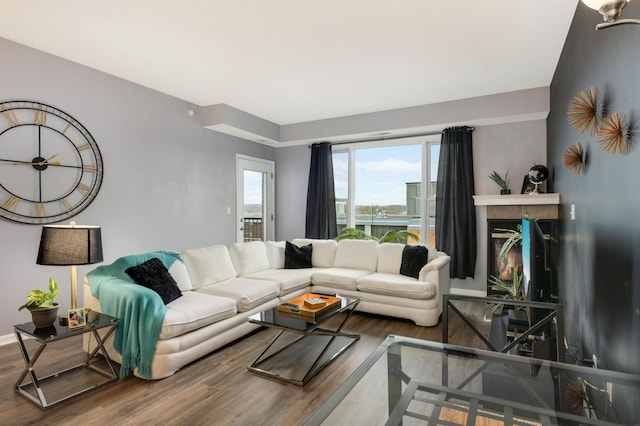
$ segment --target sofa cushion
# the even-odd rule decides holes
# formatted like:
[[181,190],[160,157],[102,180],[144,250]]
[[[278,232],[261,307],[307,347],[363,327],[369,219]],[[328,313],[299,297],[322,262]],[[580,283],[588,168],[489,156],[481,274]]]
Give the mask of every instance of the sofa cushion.
[[267,241],[265,243],[267,254],[269,261],[269,269],[283,269],[285,261],[285,249],[286,241],[280,241],[277,242],[273,241]]
[[315,267],[319,267],[328,268],[334,266],[334,262],[336,254],[336,251],[338,244],[335,240],[309,239],[293,239],[292,242],[298,246],[302,246],[312,244],[313,248],[312,259],[312,265]]
[[302,269],[273,269],[262,271],[252,274],[246,276],[246,278],[259,279],[263,280],[274,281],[278,283],[280,287],[279,297],[285,295],[299,289],[309,286],[311,283],[311,275],[318,269],[312,268],[304,268]]
[[342,240],[338,243],[334,265],[336,267],[353,268],[371,271],[375,271],[377,267],[377,258],[378,242],[371,240]]
[[418,279],[421,270],[428,260],[428,250],[425,246],[417,245],[406,245],[403,250],[402,255],[402,261],[400,269],[400,274]]
[[377,272],[388,273],[394,273],[399,274],[402,260],[402,254],[405,244],[395,243],[384,243],[378,245],[378,259]]
[[252,242],[239,243],[235,243],[229,246],[229,253],[234,267],[239,276],[241,276],[268,269],[270,268],[266,247],[263,241],[250,241]]
[[185,263],[194,289],[207,285],[212,284],[238,276],[230,257],[227,247],[223,245],[213,245],[203,248],[186,250],[181,255]]
[[287,240],[285,250],[285,269],[293,269],[312,268],[312,258],[313,246],[310,244],[300,247],[288,241]]
[[261,280],[242,277],[238,277],[214,284],[198,288],[197,291],[206,294],[231,298],[236,301],[238,312],[245,312],[277,297],[280,291],[280,287],[278,283],[274,281]]
[[402,275],[387,273],[375,273],[360,278],[357,282],[357,289],[362,292],[415,299],[431,299],[435,297],[437,292],[435,283],[420,281],[416,279]]
[[159,339],[169,339],[225,319],[233,317],[237,314],[237,304],[234,299],[204,294],[194,291],[184,292],[183,297],[172,302],[167,305],[167,311],[160,334]]
[[165,305],[181,297],[182,294],[175,281],[165,266],[158,258],[154,257],[146,261],[139,265],[129,267],[125,271],[135,282],[156,292],[161,298]]
[[362,277],[371,274],[369,270],[364,270],[351,268],[333,267],[334,268],[320,269],[312,274],[312,284],[317,285],[326,286],[338,289],[353,290],[357,290],[357,280]]

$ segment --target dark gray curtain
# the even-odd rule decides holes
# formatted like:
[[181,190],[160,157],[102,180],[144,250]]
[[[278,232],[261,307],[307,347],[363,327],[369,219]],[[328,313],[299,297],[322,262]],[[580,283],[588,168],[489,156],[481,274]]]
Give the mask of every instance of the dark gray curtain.
[[334,181],[331,144],[327,142],[313,144],[311,148],[311,160],[308,184],[305,238],[312,238],[331,239],[337,235],[337,229],[335,199]]
[[451,256],[450,271],[450,277],[464,279],[468,277],[474,277],[476,257],[476,229],[475,208],[473,199],[474,191],[474,183],[472,145],[472,128],[464,126],[445,129],[442,136],[438,169],[436,197],[436,247]]

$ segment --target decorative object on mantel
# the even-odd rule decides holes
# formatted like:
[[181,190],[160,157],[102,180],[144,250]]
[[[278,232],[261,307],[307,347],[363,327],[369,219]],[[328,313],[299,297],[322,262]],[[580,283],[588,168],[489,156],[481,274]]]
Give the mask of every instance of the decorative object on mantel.
[[530,181],[529,176],[528,174],[524,175],[521,191],[521,194],[528,195],[532,194],[532,192],[535,188],[535,185]]
[[579,174],[586,174],[586,158],[582,144],[578,141],[577,143],[569,146],[565,151],[562,158],[563,164],[568,170],[574,173]]
[[534,164],[530,169],[528,173],[528,178],[531,183],[535,185],[534,189],[529,193],[536,194],[542,192],[538,190],[538,186],[546,181],[549,175],[549,172],[546,166]]
[[640,19],[622,19],[618,20],[621,14],[622,10],[630,0],[582,0],[583,3],[590,8],[599,11],[603,17],[604,22],[596,25],[596,30],[603,29],[614,26],[625,24],[640,24]]
[[615,112],[612,114],[604,118],[600,124],[597,138],[600,145],[607,153],[614,155],[625,155],[629,153],[631,143],[630,126],[630,122],[625,115]]
[[598,90],[596,86],[592,86],[590,89],[579,92],[577,96],[570,102],[568,110],[568,121],[574,130],[582,134],[588,133],[592,135],[597,135],[599,123],[604,113],[604,107],[603,103],[599,102]]
[[489,176],[489,178],[495,182],[501,189],[500,194],[503,195],[507,195],[511,193],[510,189],[509,188],[509,183],[508,170],[505,174],[504,178],[494,170]]

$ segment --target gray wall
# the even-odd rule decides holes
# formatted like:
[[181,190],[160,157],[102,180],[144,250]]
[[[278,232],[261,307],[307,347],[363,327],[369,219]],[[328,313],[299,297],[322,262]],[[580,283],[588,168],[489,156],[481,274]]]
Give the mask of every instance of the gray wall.
[[[582,358],[590,359],[595,352],[602,367],[640,374],[640,249],[640,199],[637,188],[640,177],[638,138],[637,128],[635,134],[636,144],[628,156],[612,156],[601,149],[595,138],[577,133],[568,125],[566,113],[569,103],[580,91],[595,85],[610,98],[609,111],[622,112],[637,119],[640,114],[639,53],[640,27],[626,26],[597,31],[593,28],[601,20],[598,13],[579,3],[570,31],[551,86],[551,111],[548,121],[548,153],[554,179],[554,189],[561,194],[563,214],[560,229],[559,282],[565,313],[568,341],[580,349]],[[588,151],[588,168],[585,177],[570,173],[562,166],[562,155],[567,146],[579,140]],[[640,3],[631,1],[623,13],[623,18],[640,18]],[[573,203],[576,207],[576,221],[569,220],[569,207]]]
[[[0,101],[22,99],[39,101],[56,107],[76,117],[92,134],[100,147],[104,161],[104,183],[96,199],[85,211],[73,218],[79,224],[93,224],[102,226],[105,263],[124,255],[158,249],[183,249],[235,241],[235,153],[275,160],[274,148],[242,140],[202,128],[197,117],[190,117],[186,111],[194,106],[180,100],[91,69],[0,38]],[[6,308],[0,311],[0,336],[11,333],[13,324],[29,320],[28,312],[16,312],[30,289],[45,288],[49,277],[55,278],[60,284],[62,309],[69,309],[69,268],[35,265],[41,226],[25,225],[0,220],[0,293]],[[78,267],[79,282],[92,267]],[[231,207],[232,215],[225,214],[227,206]]]
[[[519,194],[524,176],[533,163],[546,164],[546,120],[536,120],[503,124],[485,125],[476,125],[473,137],[474,151],[474,169],[476,194],[499,194],[499,188],[487,177],[494,169],[503,174],[508,170],[511,177],[511,192]],[[276,229],[277,239],[288,239],[304,234],[305,228],[304,218],[300,213],[306,211],[306,196],[310,158],[310,151],[306,145],[288,148],[279,148],[276,152],[277,169],[276,194]],[[478,252],[475,278],[463,280],[456,279],[452,280],[452,287],[463,291],[482,292],[486,291],[486,258],[487,244],[486,207],[478,207],[476,211],[477,232],[478,236],[477,248]],[[469,108],[465,109],[464,101],[460,101],[459,107],[464,113],[473,117],[473,110]],[[456,121],[454,115],[448,118],[447,122]],[[500,109],[508,108],[502,104]],[[481,110],[486,114],[486,109]]]

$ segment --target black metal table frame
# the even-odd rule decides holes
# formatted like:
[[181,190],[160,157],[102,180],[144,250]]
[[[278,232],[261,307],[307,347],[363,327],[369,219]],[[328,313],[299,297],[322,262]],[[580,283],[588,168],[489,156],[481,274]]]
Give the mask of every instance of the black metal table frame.
[[[313,327],[307,330],[303,331],[257,321],[249,321],[271,328],[277,328],[279,331],[262,352],[248,368],[250,371],[288,383],[303,386],[320,371],[341,354],[360,338],[360,334],[351,334],[340,332],[354,311],[361,299],[357,299],[353,302],[324,317]],[[258,367],[260,365],[285,351],[301,340],[313,336],[332,336],[326,344],[320,353],[301,379],[286,377]],[[284,332],[301,334],[301,336],[286,344],[267,356],[264,356],[269,350],[280,338]],[[332,353],[330,357],[322,363],[320,362],[337,336],[352,339]],[[344,314],[344,318],[335,330],[331,330],[320,328],[321,324],[334,317],[339,314]]]
[[[115,330],[118,323],[116,318],[112,322],[98,326],[88,326],[72,330],[56,339],[41,339],[34,335],[14,327],[14,331],[18,341],[25,364],[25,368],[19,377],[14,387],[15,392],[29,400],[42,409],[47,409],[57,404],[71,399],[110,383],[118,379],[115,368],[108,355],[104,343]],[[96,340],[96,345],[92,352],[88,354],[84,362],[53,373],[41,378],[36,377],[34,366],[48,344],[70,337],[79,335],[88,332],[92,332]],[[107,378],[104,381],[97,383],[50,402],[48,402],[41,385],[46,380],[59,378],[66,373],[83,368],[87,368]],[[22,332],[34,338],[40,345],[30,357],[22,336]],[[109,369],[108,371],[94,365],[96,355],[100,351]],[[32,385],[38,397],[36,397],[25,389]],[[106,327],[110,327],[102,338],[98,330]],[[31,382],[22,383],[28,375]]]
[[[506,299],[447,294],[443,296],[442,331],[442,343],[448,343],[449,309],[457,314],[470,329],[486,344],[488,349],[496,352],[507,353],[530,335],[535,333],[543,328],[546,324],[550,324],[555,320],[556,359],[560,362],[565,362],[564,339],[564,326],[562,305],[554,303]],[[466,316],[452,303],[454,301],[465,301],[469,302],[508,305],[521,307],[542,309],[549,312],[545,317],[530,326],[511,342],[502,348],[496,348]]]

